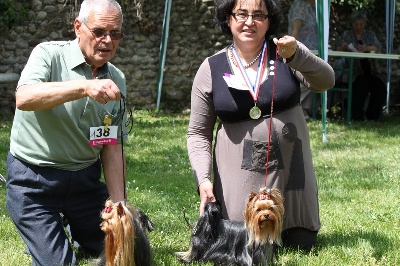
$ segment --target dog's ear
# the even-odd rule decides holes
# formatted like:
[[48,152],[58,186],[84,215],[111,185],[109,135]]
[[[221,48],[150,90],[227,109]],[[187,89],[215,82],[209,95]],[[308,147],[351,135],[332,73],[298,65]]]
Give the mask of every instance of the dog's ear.
[[119,216],[123,216],[125,213],[125,211],[123,205],[119,202],[117,206],[117,213]]
[[282,203],[281,202],[283,203],[283,197],[281,193],[278,189],[275,188],[271,190],[271,196],[274,201],[278,203]]
[[251,218],[253,214],[253,203],[256,197],[258,197],[258,194],[252,191],[251,191],[248,196],[247,201],[245,207],[245,223],[248,224],[251,220]]
[[278,189],[275,188],[271,190],[271,195],[272,199],[274,202],[277,207],[278,205],[279,210],[283,216],[284,210],[284,199],[281,193]]
[[252,190],[248,196],[248,200],[246,201],[250,202],[253,201],[254,197],[258,196],[258,194],[253,191]]

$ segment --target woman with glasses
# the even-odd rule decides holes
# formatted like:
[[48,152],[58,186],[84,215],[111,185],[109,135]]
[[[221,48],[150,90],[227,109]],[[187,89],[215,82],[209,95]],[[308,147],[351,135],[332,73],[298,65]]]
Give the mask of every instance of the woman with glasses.
[[204,60],[197,73],[193,83],[191,101],[191,113],[187,136],[188,153],[200,196],[200,212],[203,212],[205,202],[217,200],[221,205],[225,219],[243,221],[245,200],[251,190],[257,192],[263,186],[279,188],[285,198],[285,212],[283,238],[284,245],[303,248],[308,251],[315,243],[320,225],[316,178],[312,162],[308,131],[300,103],[300,83],[317,92],[323,92],[334,85],[334,72],[328,64],[311,53],[305,46],[289,36],[273,38],[278,26],[280,10],[275,0],[224,0],[219,2],[216,8],[216,19],[218,28],[233,39],[232,44]]

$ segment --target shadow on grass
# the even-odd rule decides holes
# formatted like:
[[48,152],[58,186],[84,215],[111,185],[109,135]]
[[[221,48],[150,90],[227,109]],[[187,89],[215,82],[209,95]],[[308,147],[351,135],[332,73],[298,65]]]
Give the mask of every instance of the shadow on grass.
[[358,245],[363,241],[367,242],[372,247],[373,251],[371,255],[377,260],[381,260],[384,255],[389,251],[394,250],[395,248],[392,241],[383,234],[375,231],[356,231],[349,233],[344,233],[338,232],[326,234],[319,234],[318,239],[318,243],[315,251],[317,252],[320,250],[334,246],[344,247],[349,248],[353,248]]

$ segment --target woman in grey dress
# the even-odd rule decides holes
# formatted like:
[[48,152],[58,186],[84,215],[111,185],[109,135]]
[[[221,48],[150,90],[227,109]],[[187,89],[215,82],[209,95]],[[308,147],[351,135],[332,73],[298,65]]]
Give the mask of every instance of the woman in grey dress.
[[316,177],[312,162],[308,131],[300,103],[300,83],[318,93],[333,87],[335,74],[329,64],[314,55],[303,45],[294,38],[289,36],[271,39],[279,23],[279,9],[274,0],[224,0],[217,5],[216,18],[221,31],[233,37],[233,44],[205,59],[197,72],[192,88],[190,121],[187,135],[188,153],[200,195],[200,212],[202,212],[206,201],[219,201],[226,219],[242,221],[245,201],[250,191],[256,191],[265,186],[279,188],[285,197],[285,210],[283,238],[284,245],[309,249],[315,244],[320,224]]

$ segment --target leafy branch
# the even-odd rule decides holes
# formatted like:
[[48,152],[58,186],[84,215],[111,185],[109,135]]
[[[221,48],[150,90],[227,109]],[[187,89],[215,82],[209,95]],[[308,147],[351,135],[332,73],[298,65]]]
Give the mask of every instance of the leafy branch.
[[13,0],[0,0],[0,23],[5,25],[10,28],[12,26],[16,24],[19,24],[26,20],[28,12],[26,8],[22,5],[24,4]]

